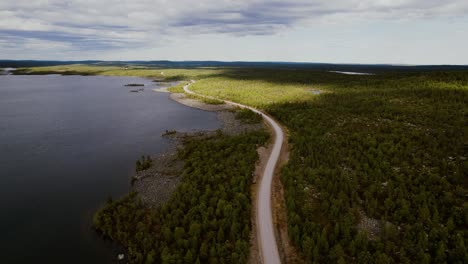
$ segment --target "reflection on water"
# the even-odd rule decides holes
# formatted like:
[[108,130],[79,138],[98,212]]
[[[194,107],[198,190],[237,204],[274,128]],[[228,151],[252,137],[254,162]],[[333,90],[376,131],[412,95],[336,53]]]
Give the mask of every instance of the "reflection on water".
[[350,75],[374,75],[376,74],[370,73],[355,72],[341,71],[329,71],[331,72],[343,74]]

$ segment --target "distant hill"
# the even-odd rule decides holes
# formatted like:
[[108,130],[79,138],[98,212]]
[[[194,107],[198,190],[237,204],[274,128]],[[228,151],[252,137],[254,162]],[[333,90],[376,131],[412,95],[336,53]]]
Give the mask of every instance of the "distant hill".
[[368,72],[397,71],[455,71],[468,70],[468,65],[400,65],[378,64],[341,64],[319,63],[291,62],[250,62],[236,61],[232,62],[216,61],[129,61],[100,61],[96,60],[78,61],[51,61],[29,60],[0,60],[0,67],[28,67],[49,66],[73,64],[111,65],[118,66],[133,65],[160,68],[190,68],[213,67],[233,67],[256,68],[278,68],[301,69],[307,69],[329,71],[345,71]]
[[45,61],[39,60],[0,60],[0,67],[3,68],[10,67],[14,68],[25,67],[30,67],[51,66],[62,65],[75,64],[92,64],[99,63],[99,61],[49,61],[43,60]]

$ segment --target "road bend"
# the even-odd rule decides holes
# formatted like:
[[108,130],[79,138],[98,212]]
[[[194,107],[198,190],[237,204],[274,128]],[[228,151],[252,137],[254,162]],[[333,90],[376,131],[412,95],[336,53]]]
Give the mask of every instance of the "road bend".
[[206,98],[220,100],[228,104],[243,108],[249,109],[256,113],[260,114],[263,118],[271,127],[274,133],[274,139],[273,148],[267,162],[262,175],[256,201],[257,205],[256,215],[258,244],[260,249],[261,259],[264,264],[281,264],[277,243],[275,236],[275,231],[273,223],[272,208],[272,194],[271,196],[272,185],[275,169],[279,160],[281,150],[284,140],[284,134],[281,127],[273,118],[261,111],[252,107],[226,100],[219,99],[214,97],[202,95],[194,92],[189,89],[190,85],[196,82],[192,80],[189,84],[185,85],[183,88],[186,93]]

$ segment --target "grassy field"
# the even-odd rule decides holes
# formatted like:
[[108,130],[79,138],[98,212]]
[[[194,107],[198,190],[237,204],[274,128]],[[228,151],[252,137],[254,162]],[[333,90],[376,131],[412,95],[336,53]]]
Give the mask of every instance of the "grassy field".
[[292,241],[308,263],[468,263],[468,209],[467,148],[468,72],[382,72],[377,75],[346,75],[321,71],[299,70],[229,68],[219,69],[136,69],[126,70],[105,68],[95,74],[112,75],[132,75],[171,80],[198,80],[191,88],[197,92],[250,105],[264,109],[287,127],[290,133],[291,153],[289,163],[283,168],[281,177],[284,187],[288,211],[289,233]]
[[35,74],[39,75],[46,74],[80,75],[93,75],[116,76],[127,76],[144,77],[165,80],[169,81],[174,80],[187,80],[201,78],[215,74],[221,71],[218,69],[161,69],[132,66],[127,67],[109,66],[85,65],[75,64],[77,65],[46,66],[46,67],[21,68],[16,71],[16,74]]

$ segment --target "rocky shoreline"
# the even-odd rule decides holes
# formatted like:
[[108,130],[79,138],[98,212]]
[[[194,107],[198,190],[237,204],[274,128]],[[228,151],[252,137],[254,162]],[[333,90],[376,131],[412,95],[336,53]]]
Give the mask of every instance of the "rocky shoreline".
[[17,69],[15,68],[0,68],[0,75],[11,75],[11,72]]
[[167,138],[173,140],[174,144],[164,153],[156,156],[152,156],[153,164],[149,169],[136,173],[132,178],[132,191],[137,192],[142,201],[150,207],[157,207],[169,200],[171,195],[180,183],[184,165],[183,161],[179,159],[177,154],[179,149],[183,147],[183,141],[192,138],[203,138],[213,136],[220,132],[227,135],[237,135],[249,131],[263,130],[265,125],[261,122],[256,124],[248,124],[237,119],[235,114],[236,108],[230,105],[224,104],[213,105],[204,103],[195,99],[189,98],[184,94],[178,93],[171,93],[170,98],[177,102],[187,106],[207,111],[216,112],[217,117],[221,124],[221,128],[216,130],[208,130],[189,132],[185,132],[169,131],[162,136]]

